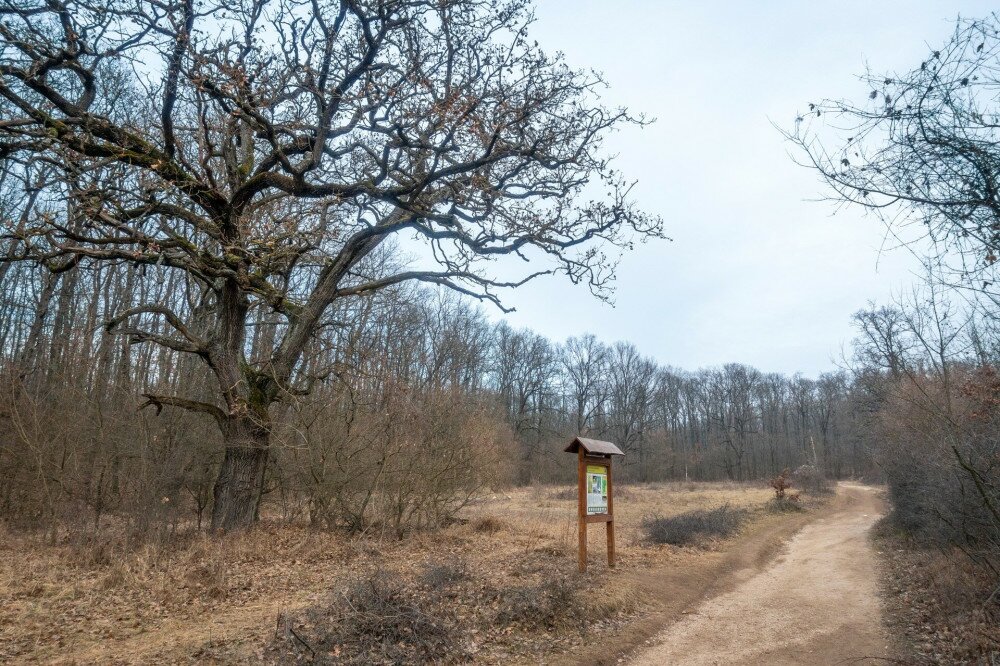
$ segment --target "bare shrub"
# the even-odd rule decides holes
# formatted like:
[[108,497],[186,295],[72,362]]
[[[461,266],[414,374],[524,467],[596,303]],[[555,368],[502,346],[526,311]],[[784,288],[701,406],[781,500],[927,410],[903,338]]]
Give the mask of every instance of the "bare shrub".
[[795,470],[791,475],[791,479],[795,486],[803,491],[812,495],[832,494],[834,488],[833,484],[823,473],[819,468],[813,465],[802,465]]
[[651,517],[646,519],[643,526],[647,538],[654,544],[666,544],[678,546],[700,545],[713,538],[724,538],[732,535],[739,530],[748,515],[747,510],[725,505],[716,509],[692,511],[669,517]]
[[[957,369],[950,375],[948,383],[927,378],[916,379],[894,386],[880,413],[877,424],[880,441],[879,459],[885,470],[896,524],[924,545],[957,545],[979,565],[992,572],[995,581],[1000,567],[1000,497],[1000,469],[996,464],[1000,450],[996,434],[1000,421],[1000,380],[994,369],[986,368],[967,374]],[[953,411],[951,421],[940,418],[933,404],[950,404]]]
[[348,610],[343,623],[343,637],[358,644],[369,657],[384,657],[394,661],[411,659],[430,660],[440,659],[452,653],[454,641],[445,622],[429,614],[420,599],[391,577],[384,574],[377,574],[353,585],[343,596]]
[[356,532],[380,526],[401,538],[409,530],[439,527],[453,522],[457,512],[483,491],[508,482],[505,459],[499,454],[510,435],[501,418],[487,401],[452,390],[420,390],[401,384],[388,386],[382,395],[364,398],[353,389],[331,394],[319,393],[313,403],[303,405],[282,437],[289,444],[280,452],[279,463],[290,474],[289,482],[301,488],[308,501],[310,522],[317,526],[346,527]]
[[434,596],[403,583],[399,578],[381,570],[354,580],[346,589],[336,596],[330,606],[309,612],[301,621],[284,618],[285,635],[277,648],[282,652],[305,657],[312,663],[360,664],[383,663],[401,664],[416,663],[436,663],[461,660],[464,654],[453,618],[442,614],[442,609],[434,605]]
[[766,503],[765,508],[769,513],[776,513],[780,514],[787,513],[797,513],[805,510],[800,502],[799,495],[795,493],[789,493],[783,499],[773,498]]
[[577,586],[571,579],[564,577],[550,577],[535,585],[514,586],[503,589],[499,602],[499,609],[496,616],[496,623],[503,625],[516,624],[528,630],[548,630],[574,626],[587,617],[586,606],[577,593]]
[[[115,533],[125,527],[129,547],[146,540],[167,538],[187,514],[190,489],[196,481],[194,467],[208,467],[203,477],[214,475],[208,453],[215,441],[202,435],[205,424],[196,417],[169,414],[156,421],[137,411],[138,404],[128,392],[112,390],[101,396],[62,380],[62,375],[53,373],[51,385],[21,379],[9,373],[0,373],[0,514],[16,527],[71,531],[74,546],[90,548],[87,538],[105,550],[122,535],[103,535],[107,526]],[[206,509],[210,493],[202,481],[200,512]]]
[[474,531],[489,534],[494,534],[504,530],[508,527],[507,523],[502,519],[492,515],[488,515],[479,518],[474,521],[472,527]]

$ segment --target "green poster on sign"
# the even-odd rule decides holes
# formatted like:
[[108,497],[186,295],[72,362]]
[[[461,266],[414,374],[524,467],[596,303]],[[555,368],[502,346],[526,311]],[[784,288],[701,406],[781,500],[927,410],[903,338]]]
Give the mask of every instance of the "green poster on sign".
[[587,509],[587,515],[593,515],[606,514],[608,509],[608,484],[607,469],[602,466],[591,465],[587,467],[586,473]]

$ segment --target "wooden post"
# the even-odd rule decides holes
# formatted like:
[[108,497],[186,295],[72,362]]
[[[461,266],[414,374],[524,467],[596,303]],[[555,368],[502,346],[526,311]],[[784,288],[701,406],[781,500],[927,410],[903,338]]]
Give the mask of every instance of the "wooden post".
[[612,469],[611,459],[609,456],[607,464],[608,504],[607,510],[609,519],[606,524],[607,549],[608,563],[609,568],[613,568],[615,564],[615,550],[614,529],[613,514],[614,516]]
[[586,488],[586,470],[585,453],[581,446],[578,456],[578,506],[579,572],[585,572],[587,567],[587,553]]

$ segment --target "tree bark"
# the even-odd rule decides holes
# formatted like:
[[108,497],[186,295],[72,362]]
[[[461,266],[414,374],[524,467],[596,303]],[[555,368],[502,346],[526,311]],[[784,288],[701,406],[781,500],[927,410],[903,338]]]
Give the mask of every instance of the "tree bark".
[[224,531],[247,528],[257,520],[263,482],[269,454],[269,430],[266,425],[261,425],[246,417],[234,419],[223,428],[226,447],[224,459],[215,484],[211,529]]

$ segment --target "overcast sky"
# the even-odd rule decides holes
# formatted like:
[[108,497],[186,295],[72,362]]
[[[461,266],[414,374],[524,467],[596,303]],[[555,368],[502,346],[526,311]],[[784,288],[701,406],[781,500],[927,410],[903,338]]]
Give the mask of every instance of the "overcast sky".
[[883,301],[912,282],[920,264],[906,250],[880,251],[885,236],[878,221],[818,200],[824,190],[814,174],[792,163],[787,145],[770,121],[788,128],[809,102],[828,96],[861,99],[869,91],[857,80],[868,62],[874,70],[902,70],[921,63],[928,43],[938,45],[950,34],[956,16],[979,17],[994,9],[988,2],[841,1],[837,2],[720,2],[632,0],[539,0],[533,35],[547,51],[562,50],[572,65],[602,71],[611,87],[604,100],[611,106],[622,104],[658,119],[651,128],[617,133],[609,143],[622,171],[639,181],[635,197],[645,210],[662,216],[673,242],[653,242],[624,257],[618,273],[616,306],[612,308],[564,280],[552,279],[523,288],[505,299],[518,310],[506,318],[515,326],[526,326],[557,341],[588,330],[607,342],[629,340],[660,362],[688,369],[739,361],[770,371],[814,375],[833,369],[852,333],[849,316],[870,300]]

